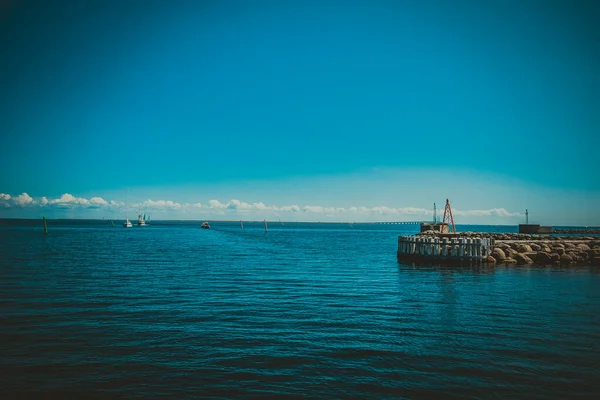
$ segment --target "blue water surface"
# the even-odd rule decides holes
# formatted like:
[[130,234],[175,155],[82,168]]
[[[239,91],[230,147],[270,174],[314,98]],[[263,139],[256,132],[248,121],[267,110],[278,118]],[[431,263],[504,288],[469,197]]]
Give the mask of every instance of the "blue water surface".
[[[310,224],[270,222],[266,233],[263,223],[211,222],[211,230],[200,229],[200,222],[155,221],[148,227],[125,229],[108,221],[49,221],[49,234],[44,237],[40,221],[12,221],[0,223],[0,384],[6,396],[27,396],[183,398],[543,398],[594,398],[600,391],[600,270],[585,268],[482,267],[472,268],[413,267],[396,262],[397,235],[416,233],[417,226],[382,224]],[[460,229],[517,232],[517,227],[470,227]]]

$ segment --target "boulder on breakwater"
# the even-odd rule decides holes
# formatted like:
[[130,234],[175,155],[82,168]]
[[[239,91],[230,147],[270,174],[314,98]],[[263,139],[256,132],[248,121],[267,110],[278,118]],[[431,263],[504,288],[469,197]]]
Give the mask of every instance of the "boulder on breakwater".
[[554,265],[558,266],[579,265],[589,265],[600,266],[600,239],[586,240],[571,240],[571,238],[567,240],[538,241],[534,242],[526,241],[496,241],[491,255],[495,260],[497,264],[512,263],[514,259],[517,265],[529,265],[533,264],[543,266]]

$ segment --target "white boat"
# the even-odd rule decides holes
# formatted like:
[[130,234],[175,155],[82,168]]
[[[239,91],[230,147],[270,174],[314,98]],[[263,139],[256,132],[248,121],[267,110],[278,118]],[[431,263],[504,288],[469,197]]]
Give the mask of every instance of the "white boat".
[[123,223],[123,227],[127,228],[131,228],[133,226],[131,222],[129,221],[128,217],[126,217],[126,221]]
[[143,219],[141,214],[140,213],[138,216],[138,227],[141,227],[146,226],[146,222],[144,217]]
[[209,226],[208,222],[204,222],[201,226],[202,229],[210,229],[210,224]]

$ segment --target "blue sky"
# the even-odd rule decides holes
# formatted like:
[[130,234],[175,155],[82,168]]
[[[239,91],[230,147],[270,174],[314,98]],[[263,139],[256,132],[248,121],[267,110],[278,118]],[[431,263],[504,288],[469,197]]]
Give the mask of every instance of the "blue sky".
[[540,1],[274,2],[208,1],[49,2],[12,0],[0,7],[0,130],[2,134],[0,165],[0,217],[94,217],[150,212],[157,218],[278,218],[296,220],[423,220],[435,201],[440,208],[447,196],[458,211],[457,223],[520,223],[527,207],[534,221],[547,224],[600,224],[599,130],[600,91],[599,2]]

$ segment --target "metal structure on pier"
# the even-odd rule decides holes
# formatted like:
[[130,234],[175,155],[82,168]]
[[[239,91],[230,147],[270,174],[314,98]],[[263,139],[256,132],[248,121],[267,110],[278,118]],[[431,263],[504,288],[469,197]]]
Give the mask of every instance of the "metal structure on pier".
[[452,228],[452,233],[456,233],[456,230],[454,222],[451,208],[450,203],[448,199],[446,199],[446,203],[443,217],[442,224],[446,224],[447,226]]

